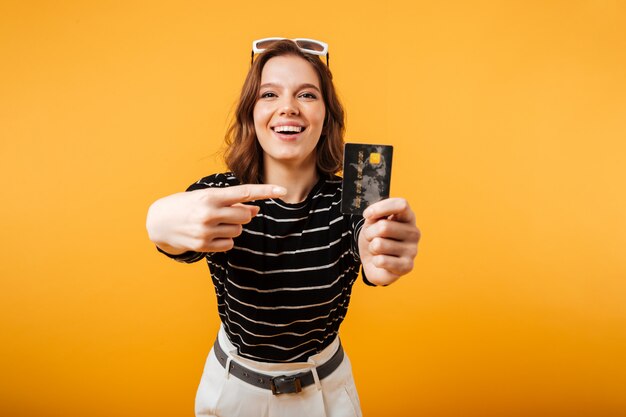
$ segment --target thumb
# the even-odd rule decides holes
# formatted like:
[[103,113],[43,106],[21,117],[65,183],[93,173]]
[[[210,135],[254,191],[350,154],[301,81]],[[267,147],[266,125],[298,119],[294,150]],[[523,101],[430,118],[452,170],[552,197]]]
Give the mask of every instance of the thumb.
[[246,205],[246,207],[248,207],[250,209],[251,217],[255,217],[259,212],[260,211],[260,207],[259,206],[251,205]]
[[245,209],[249,210],[251,218],[255,217],[259,212],[260,211],[260,207],[255,205],[243,204],[241,203],[237,203],[232,205],[234,207],[236,206],[245,208]]
[[368,228],[376,223],[378,219],[365,218],[365,220],[363,223],[361,231],[367,230]]

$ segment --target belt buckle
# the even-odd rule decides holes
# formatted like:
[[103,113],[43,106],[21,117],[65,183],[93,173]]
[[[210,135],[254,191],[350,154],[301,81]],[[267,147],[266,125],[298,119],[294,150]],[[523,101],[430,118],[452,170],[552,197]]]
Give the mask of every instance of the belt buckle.
[[296,376],[290,376],[280,375],[282,376],[277,376],[270,379],[270,385],[273,395],[277,395],[287,393],[298,393],[302,391],[301,382],[300,378]]

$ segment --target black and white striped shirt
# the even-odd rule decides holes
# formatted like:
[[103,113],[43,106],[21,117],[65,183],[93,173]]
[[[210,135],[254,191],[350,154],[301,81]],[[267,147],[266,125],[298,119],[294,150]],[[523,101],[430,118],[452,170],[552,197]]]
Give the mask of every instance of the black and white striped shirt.
[[[318,353],[332,342],[347,312],[352,286],[359,273],[358,235],[363,224],[362,216],[343,215],[340,211],[341,193],[341,177],[335,176],[331,179],[320,179],[303,202],[295,204],[286,203],[279,199],[260,200],[249,203],[261,207],[258,215],[249,223],[244,225],[242,234],[234,239],[234,247],[226,252],[205,253],[189,252],[171,257],[181,262],[195,262],[203,258],[207,259],[218,302],[218,311],[230,340],[238,349],[240,355],[254,360],[270,362],[287,362],[306,361],[308,356]],[[239,184],[238,179],[231,173],[210,175],[191,185],[187,191],[213,187],[225,187]]]

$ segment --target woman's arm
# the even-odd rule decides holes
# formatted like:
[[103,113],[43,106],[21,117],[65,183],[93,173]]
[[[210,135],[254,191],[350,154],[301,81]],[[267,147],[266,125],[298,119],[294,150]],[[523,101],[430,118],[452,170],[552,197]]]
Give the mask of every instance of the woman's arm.
[[255,200],[282,197],[286,192],[284,188],[271,185],[248,184],[222,188],[209,188],[174,194],[157,200],[149,208],[146,223],[149,238],[161,249],[171,255],[181,254],[188,251],[201,252],[218,252],[230,250],[233,245],[233,239],[242,233],[242,225],[248,223],[258,213],[259,207],[241,203]]

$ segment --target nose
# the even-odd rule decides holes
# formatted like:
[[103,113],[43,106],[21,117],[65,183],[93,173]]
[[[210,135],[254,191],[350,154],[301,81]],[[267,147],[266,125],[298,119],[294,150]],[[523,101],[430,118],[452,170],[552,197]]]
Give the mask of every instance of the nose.
[[297,115],[299,114],[299,110],[297,101],[292,97],[286,97],[282,102],[279,109],[279,114],[282,115]]

